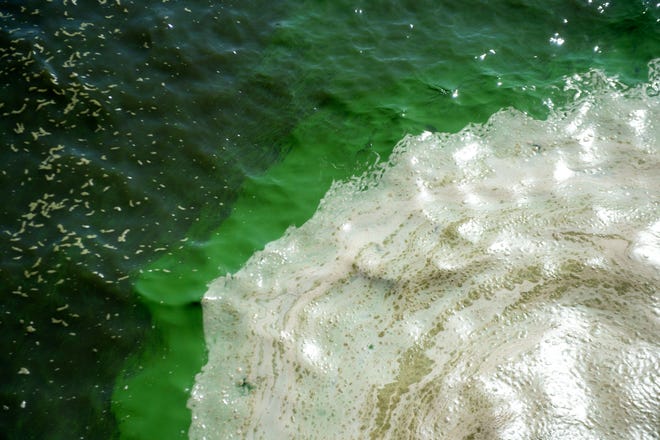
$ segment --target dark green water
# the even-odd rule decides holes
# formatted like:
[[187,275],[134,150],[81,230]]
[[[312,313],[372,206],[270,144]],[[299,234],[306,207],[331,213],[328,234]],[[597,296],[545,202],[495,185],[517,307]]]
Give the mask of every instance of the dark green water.
[[660,53],[659,7],[648,1],[407,1],[355,2],[71,1],[50,2],[5,2],[0,5],[0,126],[3,141],[0,174],[7,199],[0,210],[1,228],[2,338],[0,432],[7,438],[184,438],[191,419],[186,397],[205,356],[199,301],[209,280],[236,270],[257,249],[308,218],[333,180],[348,178],[386,155],[407,132],[455,131],[472,122],[482,122],[500,108],[512,106],[539,118],[572,100],[572,92],[563,90],[564,77],[596,67],[630,85],[646,80],[647,63]]

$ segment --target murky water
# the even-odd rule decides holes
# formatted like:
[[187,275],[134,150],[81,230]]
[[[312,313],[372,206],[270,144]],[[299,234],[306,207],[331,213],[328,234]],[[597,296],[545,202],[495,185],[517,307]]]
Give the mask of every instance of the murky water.
[[0,209],[2,302],[0,371],[6,379],[0,387],[0,431],[10,438],[104,438],[186,437],[192,414],[186,407],[195,376],[206,360],[200,300],[213,278],[236,271],[256,251],[281,236],[289,225],[301,225],[311,216],[333,181],[357,176],[377,161],[385,162],[393,148],[406,134],[456,132],[470,123],[483,123],[502,108],[513,107],[539,119],[574,102],[577,89],[564,90],[567,78],[597,68],[629,86],[647,82],[647,63],[658,55],[658,6],[650,2],[558,1],[385,2],[376,6],[360,2],[265,2],[62,0],[53,2],[11,1],[0,4],[0,132],[2,136],[0,179],[8,197]]

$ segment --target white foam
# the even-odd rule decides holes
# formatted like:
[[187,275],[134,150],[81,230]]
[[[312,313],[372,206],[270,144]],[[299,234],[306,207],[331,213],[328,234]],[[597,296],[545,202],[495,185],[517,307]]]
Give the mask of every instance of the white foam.
[[[312,219],[254,255],[240,272],[214,281],[204,299],[204,320],[210,359],[197,379],[190,401],[193,414],[190,438],[333,439],[541,438],[548,439],[655,438],[660,421],[660,314],[657,285],[660,278],[660,172],[657,77],[654,69],[650,83],[624,93],[616,82],[593,73],[601,85],[582,84],[580,101],[574,107],[540,122],[511,109],[496,113],[486,125],[469,127],[456,135],[428,134],[402,139],[389,162],[371,176],[333,186]],[[567,80],[567,88],[574,91],[581,78]]]

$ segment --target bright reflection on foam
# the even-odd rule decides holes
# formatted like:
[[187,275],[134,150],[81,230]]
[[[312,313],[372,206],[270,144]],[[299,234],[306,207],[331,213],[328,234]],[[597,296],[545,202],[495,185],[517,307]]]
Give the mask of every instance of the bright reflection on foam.
[[644,132],[647,122],[647,111],[643,109],[639,109],[631,112],[630,117],[629,124],[635,131],[638,135]]
[[618,223],[625,220],[627,216],[626,213],[619,210],[609,208],[600,206],[595,206],[594,210],[598,219],[605,225],[610,225]]
[[[193,413],[191,438],[338,439],[591,439],[656,438],[660,421],[660,317],[658,291],[660,283],[660,164],[657,135],[651,121],[660,120],[658,97],[630,91],[627,97],[614,90],[593,90],[573,108],[538,122],[512,110],[499,112],[485,126],[469,128],[457,135],[406,137],[396,149],[390,162],[371,177],[334,186],[313,218],[253,256],[239,273],[214,281],[204,300],[205,333],[209,350],[208,364],[198,376],[189,402]],[[584,79],[577,76],[567,79],[567,89],[581,96]],[[615,84],[596,75],[601,84]]]
[[[575,134],[580,128],[584,123],[584,116],[588,113],[592,106],[592,104],[587,101],[578,106],[576,113],[573,116],[572,120],[569,121],[565,128],[565,132],[571,135]],[[576,93],[576,98],[582,95],[578,88],[578,93]]]
[[556,162],[553,175],[554,179],[558,182],[562,182],[574,176],[576,174],[570,169],[569,169],[565,162],[561,159]]
[[309,362],[314,364],[319,362],[322,358],[322,354],[321,350],[318,345],[317,345],[312,341],[305,341],[302,345],[302,351],[304,355]]
[[639,232],[633,245],[631,252],[632,257],[639,261],[646,262],[660,270],[660,220],[658,220],[647,229]]
[[481,236],[483,232],[483,227],[479,223],[479,222],[473,219],[466,222],[461,224],[458,228],[458,232],[467,240],[473,243],[477,242]]
[[477,158],[479,154],[480,150],[479,144],[475,142],[471,142],[464,147],[457,150],[453,155],[456,162],[459,166],[465,166],[471,161]]
[[417,178],[415,182],[418,190],[417,198],[422,202],[429,201],[431,197],[431,195],[429,192],[426,187],[426,183],[420,178]]
[[571,418],[577,423],[587,423],[587,408],[591,402],[586,394],[582,382],[582,378],[574,373],[578,367],[576,357],[579,347],[576,346],[581,336],[583,323],[582,317],[573,315],[570,311],[561,311],[559,328],[550,331],[539,346],[539,358],[544,362],[545,367],[542,379],[544,394],[548,399],[557,417],[566,417]]

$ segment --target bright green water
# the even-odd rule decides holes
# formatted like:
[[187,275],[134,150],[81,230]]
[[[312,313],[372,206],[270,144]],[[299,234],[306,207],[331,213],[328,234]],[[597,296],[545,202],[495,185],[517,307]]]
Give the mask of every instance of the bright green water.
[[[8,147],[3,153],[2,185],[11,189],[12,203],[3,207],[3,281],[9,286],[2,325],[14,336],[3,349],[8,378],[25,365],[32,372],[3,387],[2,429],[13,438],[37,438],[40,431],[28,422],[40,414],[46,421],[65,413],[74,425],[54,421],[55,431],[97,437],[120,430],[122,438],[185,437],[191,415],[185,406],[191,384],[205,357],[199,301],[209,280],[236,270],[254,251],[281,235],[289,225],[305,222],[332,181],[358,174],[378,158],[384,159],[405,133],[458,130],[470,122],[482,122],[500,108],[512,106],[542,118],[550,107],[570,102],[571,94],[560,89],[563,76],[598,68],[631,84],[646,80],[646,62],[659,54],[658,7],[650,2],[556,1],[386,1],[373,6],[365,2],[130,2],[106,1],[98,4],[30,2],[3,6],[2,131]],[[32,202],[43,199],[46,191],[64,203],[53,218],[20,234],[21,243],[11,242]],[[64,256],[52,250],[72,230],[90,252],[69,246]],[[37,347],[25,327],[33,320],[38,331],[54,327]],[[39,169],[57,144],[65,147],[52,170]],[[43,283],[23,274],[42,257],[41,263]],[[57,309],[67,304],[79,318],[61,317]],[[71,320],[65,330],[52,324],[52,318]],[[34,364],[50,359],[59,366],[35,369]],[[10,291],[46,292],[26,298]],[[79,105],[66,112],[75,95]],[[104,374],[95,371],[99,364],[108,366]],[[21,60],[31,52],[34,62]],[[28,110],[14,114],[25,102]],[[52,399],[40,398],[45,389]],[[52,98],[56,103],[38,107]]]

